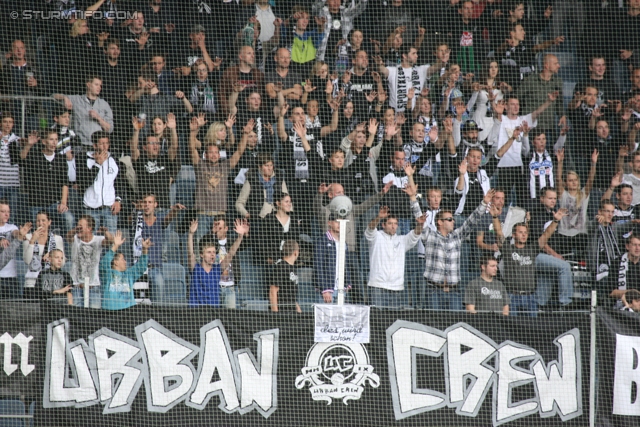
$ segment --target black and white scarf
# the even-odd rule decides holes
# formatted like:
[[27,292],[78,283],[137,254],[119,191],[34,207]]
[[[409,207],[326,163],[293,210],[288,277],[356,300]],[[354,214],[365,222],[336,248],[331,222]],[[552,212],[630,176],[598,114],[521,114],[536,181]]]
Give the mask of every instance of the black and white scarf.
[[216,109],[214,91],[207,80],[203,82],[198,81],[194,84],[191,91],[190,100],[191,104],[196,107],[198,111],[210,113],[215,113]]
[[622,256],[620,262],[619,268],[618,283],[618,290],[627,290],[627,281],[626,279],[629,266],[628,252],[625,252]]
[[[608,277],[610,268],[615,260],[621,254],[613,228],[614,227],[598,225],[597,236],[596,235],[597,241],[594,249],[596,252],[595,263],[596,269],[596,281],[600,281]],[[606,259],[601,258],[601,253],[605,252]]]
[[133,242],[133,254],[134,264],[137,263],[142,254],[142,247],[144,223],[144,217],[142,212],[138,210],[135,222],[135,230]]
[[212,8],[205,1],[201,0],[193,0],[193,2],[196,6],[198,8],[198,12],[202,14],[205,13],[209,15],[212,13]]
[[553,163],[548,151],[545,150],[542,154],[535,152],[533,153],[532,158],[529,164],[530,178],[530,196],[532,199],[536,199],[538,190],[547,187],[554,187],[553,167]]
[[306,182],[310,178],[309,171],[309,162],[301,139],[295,130],[291,129],[289,136],[289,140],[292,144],[293,148],[293,154],[295,174],[295,179],[301,181]]
[[[396,111],[404,111],[407,106],[408,100],[408,89],[406,83],[406,79],[403,67],[400,65],[397,69],[397,84]],[[412,66],[411,77],[412,87],[417,91],[421,90],[420,86],[420,82],[419,75],[417,68]]]
[[[42,260],[43,256],[40,253],[40,249],[37,239],[34,245],[33,254],[31,262],[28,267],[30,269],[25,273],[25,278],[30,279],[36,279],[42,270],[46,270],[50,269],[50,262],[46,261],[42,265]],[[49,253],[56,248],[55,236],[51,230],[49,234],[47,250],[45,253]]]

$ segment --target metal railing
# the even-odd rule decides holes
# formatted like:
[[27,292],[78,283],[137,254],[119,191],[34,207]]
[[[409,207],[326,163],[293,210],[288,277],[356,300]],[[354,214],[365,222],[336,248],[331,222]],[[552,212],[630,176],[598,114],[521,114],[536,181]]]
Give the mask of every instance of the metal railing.
[[60,102],[51,96],[39,96],[17,95],[0,95],[0,101],[21,101],[21,116],[22,118],[21,123],[20,136],[25,138],[26,112],[26,106],[27,102],[32,101],[53,101],[57,103]]

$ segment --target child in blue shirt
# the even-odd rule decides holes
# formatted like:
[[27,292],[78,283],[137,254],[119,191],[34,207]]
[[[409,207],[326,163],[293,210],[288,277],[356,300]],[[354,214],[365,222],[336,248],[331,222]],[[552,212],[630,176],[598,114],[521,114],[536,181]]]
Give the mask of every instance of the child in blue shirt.
[[133,287],[136,280],[143,275],[147,269],[148,261],[148,251],[152,244],[151,239],[142,240],[142,255],[136,264],[127,269],[127,262],[123,254],[117,253],[118,249],[124,242],[121,231],[118,230],[114,235],[113,240],[113,245],[100,262],[99,274],[102,291],[102,308],[109,310],[118,310],[127,308],[136,304],[134,296]]
[[249,223],[245,220],[235,220],[235,231],[238,235],[238,237],[222,261],[218,259],[217,239],[203,238],[199,243],[200,257],[201,255],[200,263],[196,263],[193,238],[198,228],[198,220],[193,220],[189,229],[188,242],[188,261],[189,267],[192,273],[189,297],[189,305],[192,307],[202,305],[208,305],[216,307],[220,307],[220,280],[221,272],[228,268],[236,252],[242,241],[244,235],[249,232]]

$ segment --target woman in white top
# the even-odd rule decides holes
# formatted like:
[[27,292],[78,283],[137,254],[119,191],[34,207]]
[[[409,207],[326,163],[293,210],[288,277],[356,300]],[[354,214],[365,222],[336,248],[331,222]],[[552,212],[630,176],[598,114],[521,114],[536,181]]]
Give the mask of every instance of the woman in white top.
[[473,112],[472,118],[482,130],[478,136],[478,141],[484,141],[489,135],[493,126],[493,117],[490,113],[490,106],[492,101],[503,99],[505,93],[511,92],[512,88],[507,83],[498,81],[499,67],[497,61],[490,61],[484,67],[481,75],[478,81],[472,84],[473,93],[467,104],[467,109]]
[[589,203],[589,198],[595,177],[598,157],[598,151],[594,150],[591,156],[591,168],[584,188],[581,187],[580,178],[575,171],[568,171],[563,182],[563,174],[564,148],[557,151],[558,166],[557,169],[557,185],[558,207],[561,209],[566,209],[568,213],[561,219],[558,230],[556,250],[559,254],[574,252],[576,248],[586,248],[588,240],[588,223],[587,210]]
[[27,235],[23,243],[23,259],[28,268],[25,278],[24,291],[24,299],[38,299],[39,294],[35,288],[36,281],[41,270],[45,270],[50,268],[49,261],[49,253],[54,249],[58,249],[64,252],[64,245],[62,237],[58,235],[54,235],[51,229],[51,220],[47,211],[39,211],[36,217],[36,231]]

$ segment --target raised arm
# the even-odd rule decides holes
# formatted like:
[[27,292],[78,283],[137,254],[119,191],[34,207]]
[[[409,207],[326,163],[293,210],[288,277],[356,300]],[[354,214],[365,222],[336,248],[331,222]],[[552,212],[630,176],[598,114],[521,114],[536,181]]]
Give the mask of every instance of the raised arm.
[[171,133],[170,138],[170,145],[168,149],[168,154],[169,160],[174,161],[176,160],[178,153],[178,138],[177,131],[176,118],[173,113],[169,113],[166,120],[167,124],[167,128],[169,128]]
[[235,231],[238,235],[238,237],[232,246],[224,259],[221,264],[221,270],[223,271],[227,269],[231,263],[243,239],[244,235],[248,234],[250,228],[249,223],[245,220],[235,219]]
[[591,166],[587,180],[584,189],[585,195],[588,197],[592,189],[595,178],[597,166],[598,156],[598,150],[594,148],[591,158]]
[[198,220],[194,218],[191,222],[188,235],[188,251],[187,253],[188,259],[187,258],[189,269],[192,272],[195,267],[196,262],[195,261],[196,259],[194,251],[194,235],[197,231],[198,227]]
[[559,92],[555,91],[557,92],[552,92],[547,95],[548,98],[546,102],[539,106],[536,110],[531,113],[532,119],[535,122],[540,115],[550,106],[557,100],[559,96]]
[[557,190],[557,194],[558,198],[563,194],[564,190],[564,181],[563,172],[564,156],[565,152],[563,148],[556,153],[557,161],[557,170],[555,182]]
[[200,161],[200,157],[197,149],[201,144],[197,137],[200,127],[204,125],[206,121],[203,114],[200,114],[196,117],[192,117],[190,124],[189,147],[191,159],[194,166],[198,165]]
[[337,130],[339,125],[339,121],[340,105],[341,98],[339,97],[334,99],[329,102],[330,107],[333,109],[331,125],[322,127],[321,130],[321,136],[323,137]]
[[284,121],[285,116],[287,111],[289,107],[288,104],[285,104],[280,107],[280,112],[279,110],[277,129],[279,139],[284,142],[288,139],[288,135],[285,128]]
[[242,156],[246,148],[249,133],[252,131],[255,124],[255,119],[250,119],[244,127],[242,132],[243,132],[240,143],[237,149],[230,159],[230,167],[235,168]]
[[539,247],[546,253],[556,258],[563,259],[563,257],[557,253],[548,245],[548,241],[556,230],[560,221],[563,217],[567,215],[568,211],[563,208],[554,213],[552,222],[543,233],[538,240]]
[[136,161],[140,156],[140,152],[138,147],[139,145],[139,137],[140,131],[145,125],[145,121],[141,120],[134,116],[132,119],[132,124],[134,129],[130,143],[131,157],[131,161]]

